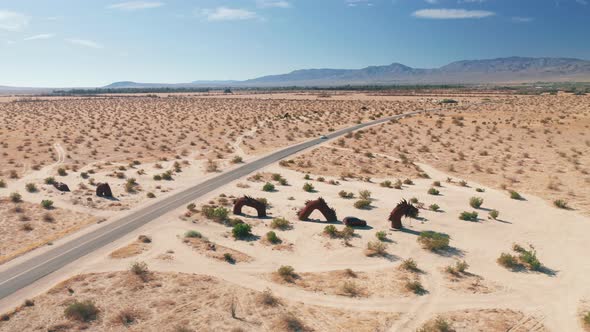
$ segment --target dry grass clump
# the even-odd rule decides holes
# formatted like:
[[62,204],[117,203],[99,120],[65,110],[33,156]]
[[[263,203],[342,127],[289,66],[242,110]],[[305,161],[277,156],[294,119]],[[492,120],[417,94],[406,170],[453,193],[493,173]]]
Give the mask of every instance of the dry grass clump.
[[382,257],[387,255],[387,245],[384,243],[380,241],[371,241],[367,243],[367,247],[365,251],[365,255],[369,257],[377,256],[381,256]]

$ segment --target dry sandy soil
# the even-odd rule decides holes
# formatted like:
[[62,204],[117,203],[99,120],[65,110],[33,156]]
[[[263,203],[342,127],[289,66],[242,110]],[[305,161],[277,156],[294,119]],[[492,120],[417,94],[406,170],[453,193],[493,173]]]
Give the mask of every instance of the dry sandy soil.
[[[358,176],[399,177],[399,171],[409,171],[408,176],[412,175],[411,167],[403,163],[422,162],[448,172],[453,177],[460,177],[468,181],[476,181],[497,188],[512,189],[525,194],[533,194],[544,198],[549,202],[560,199],[568,202],[570,207],[588,215],[590,211],[590,96],[564,95],[555,96],[507,96],[482,99],[480,104],[464,105],[463,100],[458,106],[446,108],[444,112],[434,113],[408,118],[364,131],[332,143],[335,150],[326,147],[320,152],[314,151],[299,157],[291,167],[303,171],[312,170],[327,175],[339,175],[333,164],[340,160],[347,171]],[[384,163],[383,157],[396,158],[398,162]],[[304,163],[298,162],[310,160],[311,166],[306,168]],[[366,157],[370,152],[374,157]]]
[[[458,106],[446,106],[442,115],[423,116],[385,124],[319,148],[262,169],[259,176],[249,176],[222,187],[195,202],[195,207],[179,209],[147,225],[18,294],[0,302],[0,312],[8,313],[0,323],[0,331],[47,329],[52,325],[67,330],[82,328],[92,330],[146,330],[199,331],[203,330],[296,331],[286,318],[295,317],[309,331],[439,331],[443,325],[457,331],[576,331],[584,329],[581,317],[588,311],[590,262],[585,256],[590,219],[582,213],[582,199],[567,197],[574,210],[560,209],[546,202],[554,198],[542,195],[545,185],[537,187],[523,178],[544,179],[541,170],[567,166],[560,174],[562,188],[578,179],[578,193],[587,155],[582,133],[588,114],[584,104],[589,97],[543,96],[539,97],[494,97],[479,106],[482,97],[462,100]],[[357,228],[349,239],[333,238],[323,233],[327,224],[319,212],[312,213],[309,221],[299,221],[295,214],[308,200],[322,197],[337,211],[338,221],[349,215],[367,220],[369,227]],[[231,209],[231,200],[242,195],[265,198],[269,202],[268,218],[255,218],[253,209],[245,207],[243,216],[229,214],[227,223],[209,219],[202,213],[204,204]],[[514,254],[514,243],[528,249],[531,244],[542,265],[537,271],[522,266],[509,270],[496,262],[503,252]],[[394,231],[387,220],[390,212],[401,199],[413,199],[420,208],[419,218],[404,220],[405,230]],[[99,310],[96,319],[82,323],[65,315],[67,306],[73,301],[91,300]],[[524,168],[522,182],[511,182],[508,188],[517,189],[526,199],[512,200],[495,177],[505,180],[500,169]],[[450,247],[437,251],[426,250],[418,240],[424,230],[450,235]],[[196,156],[174,176],[201,179],[208,175]],[[252,236],[239,241],[233,238],[231,224],[237,218],[252,226]],[[174,183],[149,181],[154,172],[143,178],[137,177],[144,194],[127,194],[131,197],[144,196],[158,185],[168,184],[175,191]],[[551,115],[549,134],[534,110],[544,106],[569,115]],[[542,158],[536,150],[554,151],[544,146],[546,140],[568,152],[566,158]],[[353,205],[364,190],[370,191],[370,208],[358,209]],[[149,270],[143,279],[129,271],[134,262],[145,262]],[[471,170],[474,157],[486,168],[485,159],[494,169],[493,174]],[[264,291],[281,301],[278,306],[265,306],[259,302]],[[385,245],[385,254],[367,256],[367,247],[376,243]],[[513,159],[526,153],[539,163],[518,166]],[[285,217],[291,225],[283,230],[272,227],[273,218]],[[292,266],[294,275],[289,281],[277,274],[281,266]],[[152,169],[155,162],[147,160],[124,172]],[[398,189],[381,185],[385,180],[408,179]],[[459,220],[460,213],[475,211],[478,215],[475,221]],[[273,230],[282,242],[275,245],[268,243],[267,233]],[[468,263],[466,272],[449,272],[459,261]],[[433,108],[433,101],[414,101],[417,108]],[[484,199],[479,209],[470,206],[472,196]],[[416,263],[418,271],[403,269],[409,258]],[[145,204],[145,200],[127,203],[121,198],[122,208]],[[434,135],[442,142],[429,143],[429,151],[420,149]],[[353,200],[340,197],[340,191],[355,193]],[[275,191],[263,191],[266,181],[275,184]],[[40,193],[22,193],[26,200],[33,200]],[[92,209],[89,205],[67,205],[64,199],[63,206]],[[151,238],[150,244],[138,240],[139,234]],[[25,298],[32,299],[34,306],[21,306]],[[376,232],[384,232],[387,238],[380,243]],[[314,191],[303,191],[305,183],[313,184]],[[500,211],[496,219],[488,217],[491,210]],[[434,186],[440,191],[437,196],[427,193]],[[522,128],[529,121],[534,134]],[[487,146],[489,156],[476,153]],[[439,205],[439,211],[428,210],[433,203]],[[343,230],[342,222],[334,222],[336,229]],[[579,160],[578,169],[567,158]],[[132,323],[123,327],[121,317]],[[487,128],[495,120],[497,129]],[[496,167],[491,156],[498,154]],[[458,159],[462,148],[465,161]],[[465,118],[453,121],[454,114]],[[435,127],[442,118],[442,128]],[[493,119],[483,120],[488,113]],[[228,252],[234,259],[225,259]]]

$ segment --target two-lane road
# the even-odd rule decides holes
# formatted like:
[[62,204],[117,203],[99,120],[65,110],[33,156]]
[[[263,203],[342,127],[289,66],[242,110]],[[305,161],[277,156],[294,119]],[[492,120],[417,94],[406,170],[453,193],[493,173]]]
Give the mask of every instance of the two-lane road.
[[109,223],[93,231],[73,239],[39,255],[35,255],[29,259],[0,273],[0,300],[33,283],[41,278],[114,241],[135,230],[153,220],[173,210],[199,198],[216,189],[271,164],[301,151],[335,138],[360,129],[424,112],[437,110],[411,112],[384,118],[342,129],[326,135],[327,139],[319,138],[292,146],[273,153],[198,184],[161,200],[153,204],[115,221]]

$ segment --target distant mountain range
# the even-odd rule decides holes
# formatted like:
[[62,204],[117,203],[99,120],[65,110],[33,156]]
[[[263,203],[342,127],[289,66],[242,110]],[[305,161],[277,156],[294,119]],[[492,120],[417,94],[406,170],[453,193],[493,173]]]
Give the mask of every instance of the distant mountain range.
[[[285,74],[265,76],[242,81],[195,81],[188,83],[167,84],[159,83],[142,83],[127,81],[113,83],[102,88],[161,88],[234,87],[273,87],[296,86],[314,86],[321,87],[351,85],[384,85],[407,84],[482,84],[505,83],[550,82],[590,82],[590,61],[571,58],[554,58],[509,57],[496,59],[478,60],[466,60],[454,62],[439,68],[430,69],[414,68],[398,63],[381,66],[372,66],[360,69],[308,69],[298,70]],[[0,91],[17,90],[10,87],[0,87]],[[26,88],[17,88],[22,90]]]

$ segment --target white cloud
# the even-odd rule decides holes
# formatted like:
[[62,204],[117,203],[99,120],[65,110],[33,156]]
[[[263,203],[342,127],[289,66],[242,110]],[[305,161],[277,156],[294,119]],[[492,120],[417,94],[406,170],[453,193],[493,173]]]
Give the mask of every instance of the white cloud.
[[255,12],[243,9],[236,8],[222,7],[218,7],[214,9],[206,9],[198,10],[197,14],[205,17],[209,21],[226,21],[247,20],[260,19],[260,16]]
[[26,27],[30,21],[29,17],[23,14],[15,12],[10,11],[6,11],[0,10],[0,30],[15,31],[19,31]]
[[533,21],[533,18],[529,17],[511,17],[512,21],[518,23],[528,23]]
[[162,6],[165,4],[161,2],[147,1],[130,1],[128,2],[123,2],[115,4],[110,5],[106,8],[113,9],[115,9],[127,11],[132,11],[137,10],[157,8]]
[[79,39],[66,39],[66,41],[72,44],[85,47],[97,49],[101,49],[104,48],[103,45],[91,40]]
[[345,0],[345,3],[350,7],[355,7],[359,5],[373,6],[373,4],[371,1],[367,0]]
[[495,13],[490,11],[478,10],[452,9],[424,9],[416,11],[412,15],[419,18],[432,19],[476,19],[488,17],[495,15]]
[[287,1],[281,0],[257,0],[256,2],[258,7],[263,8],[290,8],[291,4]]
[[438,2],[438,0],[425,0],[426,3],[431,4],[437,4]]
[[26,41],[34,40],[49,39],[54,37],[56,35],[52,34],[37,34],[39,35],[35,35],[22,39]]

